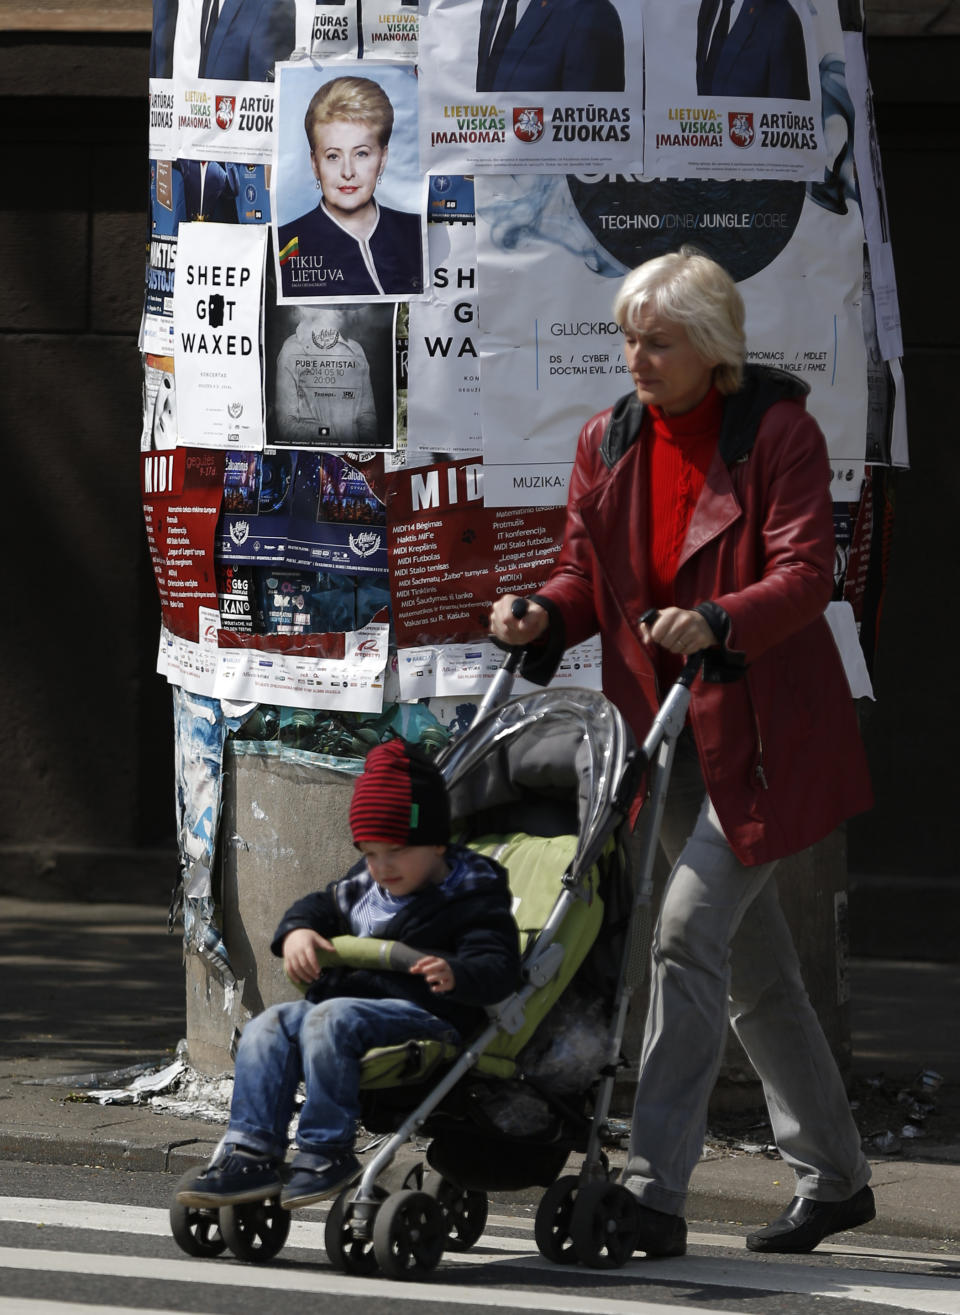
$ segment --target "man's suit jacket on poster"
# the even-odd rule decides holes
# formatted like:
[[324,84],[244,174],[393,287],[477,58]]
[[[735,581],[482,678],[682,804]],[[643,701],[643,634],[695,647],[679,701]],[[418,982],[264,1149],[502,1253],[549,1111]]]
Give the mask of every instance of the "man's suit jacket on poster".
[[810,98],[803,30],[800,18],[788,0],[745,0],[724,42],[711,81],[705,67],[715,19],[722,0],[703,0],[698,17],[697,48],[697,90],[700,95],[711,95],[806,100]]
[[236,81],[266,81],[272,79],[275,62],[288,58],[296,43],[296,21],[295,0],[224,0],[205,57],[201,57],[199,76]]
[[625,85],[623,29],[612,0],[532,0],[516,28],[496,69],[490,68],[488,57],[500,10],[500,0],[482,0],[478,49],[477,91],[623,91]]
[[149,61],[149,78],[167,79],[173,76],[173,53],[175,32],[178,14],[178,0],[154,0],[152,34]]
[[239,219],[237,206],[240,184],[237,166],[231,163],[224,165],[213,161],[207,162],[205,172],[200,161],[178,160],[175,166],[183,178],[183,193],[184,207],[188,221],[200,219],[216,222],[237,223]]

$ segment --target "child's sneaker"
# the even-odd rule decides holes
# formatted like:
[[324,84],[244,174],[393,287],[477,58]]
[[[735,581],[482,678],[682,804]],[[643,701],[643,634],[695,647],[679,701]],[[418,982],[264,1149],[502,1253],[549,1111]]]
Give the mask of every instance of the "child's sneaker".
[[361,1165],[354,1155],[349,1152],[330,1161],[321,1169],[294,1166],[281,1192],[280,1203],[283,1208],[292,1209],[312,1204],[332,1196],[356,1179],[361,1174]]
[[176,1200],[181,1205],[200,1208],[218,1207],[260,1201],[277,1195],[283,1185],[276,1160],[232,1148],[222,1159],[207,1166],[177,1191]]

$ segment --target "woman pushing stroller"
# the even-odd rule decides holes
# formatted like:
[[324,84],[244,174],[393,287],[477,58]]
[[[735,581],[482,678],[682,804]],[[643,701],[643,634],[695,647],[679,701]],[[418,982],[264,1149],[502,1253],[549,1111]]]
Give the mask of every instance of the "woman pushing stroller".
[[748,1249],[769,1252],[809,1252],[828,1235],[868,1222],[875,1214],[868,1169],[839,1071],[803,985],[797,955],[771,879],[778,860],[812,845],[872,802],[866,762],[843,669],[823,613],[833,591],[834,542],[829,463],[822,433],[805,408],[806,385],[784,372],[745,364],[744,306],[734,283],[719,264],[687,247],[632,270],[613,305],[635,391],[589,420],[581,433],[570,485],[565,540],[556,566],[521,618],[512,613],[513,595],[499,599],[491,614],[491,635],[508,645],[535,645],[527,671],[599,631],[602,643],[604,689],[641,740],[686,654],[707,651],[678,748],[659,839],[672,866],[653,939],[652,978],[625,1181],[639,1202],[639,1250],[661,1257],[685,1252],[685,1194],[703,1144],[709,1098],[722,1060],[727,1016],[761,1080],[778,1149],[796,1175],[795,1196],[779,1219],[747,1237]]

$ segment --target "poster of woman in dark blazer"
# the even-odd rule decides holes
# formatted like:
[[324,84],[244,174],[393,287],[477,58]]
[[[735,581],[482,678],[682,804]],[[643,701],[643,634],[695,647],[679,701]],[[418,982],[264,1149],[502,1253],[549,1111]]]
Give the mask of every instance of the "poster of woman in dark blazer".
[[[377,67],[367,77],[368,66],[337,65],[339,73],[318,84],[315,68],[283,67],[280,88],[280,122],[276,187],[278,284],[281,302],[377,297],[400,300],[424,293],[423,181],[416,166],[416,82],[413,69]],[[294,132],[290,116],[297,101],[304,107],[302,122],[307,141]],[[305,197],[311,197],[311,206],[297,214],[297,207]],[[296,94],[289,94],[290,82],[296,82]],[[363,74],[351,72],[354,67],[363,67]]]

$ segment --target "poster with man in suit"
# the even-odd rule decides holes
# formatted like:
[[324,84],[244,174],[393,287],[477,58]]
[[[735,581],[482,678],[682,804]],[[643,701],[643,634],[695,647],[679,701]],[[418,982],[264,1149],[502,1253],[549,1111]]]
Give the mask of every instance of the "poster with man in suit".
[[697,23],[696,65],[698,94],[800,100],[810,99],[803,28],[797,11],[790,0],[701,0]]
[[644,167],[645,176],[717,179],[776,177],[807,182],[822,179],[829,164],[822,85],[828,71],[843,67],[844,45],[837,0],[819,0],[816,8],[806,0],[674,0],[668,7],[654,0],[643,0],[646,79]]
[[479,28],[476,88],[477,92],[536,91],[604,91],[621,92],[625,89],[624,40],[621,19],[612,0],[553,0],[545,5],[538,0],[483,0]]
[[151,151],[160,158],[239,160],[260,164],[270,163],[275,120],[274,85],[276,63],[289,59],[299,42],[300,33],[309,31],[317,0],[154,0],[154,38],[151,50]]
[[636,0],[422,0],[420,24],[420,165],[427,173],[637,171],[642,168],[643,36],[641,9]]

